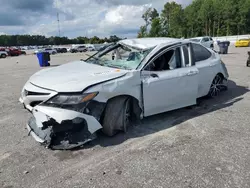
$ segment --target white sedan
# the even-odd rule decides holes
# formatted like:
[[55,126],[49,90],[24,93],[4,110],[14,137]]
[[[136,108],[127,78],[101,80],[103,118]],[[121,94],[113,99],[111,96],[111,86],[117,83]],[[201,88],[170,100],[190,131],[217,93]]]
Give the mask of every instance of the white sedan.
[[214,97],[227,87],[228,72],[219,55],[215,52],[197,43],[186,40],[167,38],[148,38],[144,39],[130,39],[122,40],[93,55],[84,61],[76,61],[56,67],[41,70],[33,75],[26,83],[21,93],[20,101],[26,109],[32,112],[33,116],[29,121],[27,125],[30,134],[39,142],[49,148],[58,149],[69,149],[83,144],[95,138],[95,132],[101,129],[107,136],[112,136],[119,131],[126,131],[130,125],[145,117],[164,112],[196,104],[197,98],[208,95]]
[[213,37],[207,36],[203,36],[205,37],[198,37],[192,38],[189,40],[196,42],[197,42],[208,48],[214,49],[214,42],[212,38]]
[[47,52],[51,55],[53,55],[57,54],[57,50],[50,48],[46,48],[44,49],[37,50],[36,49],[35,54],[41,52]]

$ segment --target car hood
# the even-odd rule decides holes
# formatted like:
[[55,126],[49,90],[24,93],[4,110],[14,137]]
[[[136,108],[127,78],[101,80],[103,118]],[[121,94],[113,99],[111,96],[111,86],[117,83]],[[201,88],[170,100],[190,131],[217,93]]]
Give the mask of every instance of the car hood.
[[44,69],[34,74],[29,80],[30,83],[39,87],[59,92],[78,92],[82,91],[89,86],[103,82],[120,77],[125,75],[129,71],[114,68],[106,67],[98,65],[90,64],[83,61],[77,61],[62,65],[57,67],[49,68]]

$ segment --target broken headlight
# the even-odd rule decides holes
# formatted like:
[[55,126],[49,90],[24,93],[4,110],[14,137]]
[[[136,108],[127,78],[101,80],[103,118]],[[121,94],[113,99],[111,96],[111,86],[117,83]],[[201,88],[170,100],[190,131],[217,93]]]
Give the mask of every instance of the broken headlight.
[[74,94],[59,94],[52,98],[48,100],[45,104],[48,105],[75,105],[87,102],[91,100],[97,96],[98,94],[98,92],[95,92],[93,93]]

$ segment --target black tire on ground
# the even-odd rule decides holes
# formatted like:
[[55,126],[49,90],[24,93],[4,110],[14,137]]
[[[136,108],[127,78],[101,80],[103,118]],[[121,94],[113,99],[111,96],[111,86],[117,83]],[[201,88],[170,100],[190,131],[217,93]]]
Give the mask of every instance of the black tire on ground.
[[246,66],[249,67],[250,67],[250,62],[248,61],[247,60]]
[[56,53],[57,52],[52,52],[52,55],[55,55]]
[[6,54],[1,54],[1,58],[6,58],[7,57]]
[[214,97],[218,96],[221,91],[226,90],[227,90],[227,86],[223,84],[224,79],[223,75],[219,74],[217,74],[213,80],[211,85],[210,88],[208,95],[208,97],[214,98]]
[[132,100],[130,97],[124,96],[125,97],[120,97],[112,99],[108,102],[105,110],[104,115],[103,121],[102,123],[103,127],[102,131],[108,136],[114,136],[118,131],[122,131],[126,132],[128,127],[131,125],[132,121]]

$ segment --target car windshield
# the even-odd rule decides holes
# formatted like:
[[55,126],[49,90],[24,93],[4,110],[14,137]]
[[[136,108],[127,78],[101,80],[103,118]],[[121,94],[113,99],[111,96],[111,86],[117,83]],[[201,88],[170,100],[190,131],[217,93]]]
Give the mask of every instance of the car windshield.
[[140,50],[130,47],[125,46],[120,44],[114,44],[107,47],[103,50],[99,52],[88,58],[85,62],[99,65],[109,67],[122,69],[131,70],[136,69],[141,62],[149,53],[153,48],[146,50]]

